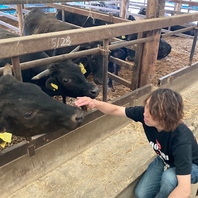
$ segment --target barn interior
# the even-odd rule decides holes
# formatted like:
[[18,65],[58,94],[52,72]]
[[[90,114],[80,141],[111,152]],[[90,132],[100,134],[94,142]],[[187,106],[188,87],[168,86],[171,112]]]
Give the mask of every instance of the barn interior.
[[[197,118],[198,112],[198,85],[197,79],[198,67],[198,53],[196,45],[197,40],[198,2],[194,1],[172,0],[141,0],[131,1],[127,0],[97,1],[76,1],[64,0],[60,1],[48,0],[2,0],[0,6],[0,27],[19,35],[20,37],[0,39],[0,59],[11,58],[14,76],[18,81],[23,81],[22,70],[37,67],[58,61],[94,54],[101,54],[103,59],[103,85],[99,85],[101,91],[96,99],[124,106],[142,105],[147,94],[159,87],[167,87],[180,92],[184,98],[185,106],[185,121],[198,139],[198,122]],[[107,198],[114,197],[119,198],[134,197],[134,187],[154,156],[152,149],[147,141],[141,125],[125,118],[115,117],[103,114],[97,110],[88,109],[84,113],[84,120],[78,128],[68,131],[61,129],[49,134],[42,134],[28,138],[13,136],[12,141],[4,148],[0,148],[0,177],[2,182],[1,198],[28,197],[77,197],[100,197]],[[58,9],[62,11],[62,18],[64,18],[64,11],[80,14],[88,18],[104,20],[108,25],[83,28],[79,26],[75,31],[69,30],[25,36],[23,31],[24,19],[33,8],[37,8],[54,17]],[[48,50],[61,47],[60,39],[71,39],[70,45],[79,45],[89,42],[102,41],[104,45],[87,50],[70,53],[32,61],[20,63],[19,55]],[[123,47],[135,50],[135,56],[133,61],[125,60],[111,56],[110,51]],[[159,60],[157,58],[160,38],[166,40],[172,47],[171,52],[165,57]],[[117,75],[107,70],[109,61],[121,67]],[[138,34],[137,39],[128,41],[121,39],[122,35]],[[196,196],[198,185],[192,185],[192,197]],[[113,88],[107,88],[108,78],[113,79]],[[67,97],[67,104],[73,105],[74,98]],[[173,31],[170,27],[178,25],[184,27]],[[147,9],[145,15],[137,13],[143,8]],[[131,21],[127,19],[130,14],[137,20]],[[192,31],[194,35],[184,34],[188,31]],[[1,66],[0,70],[1,76],[5,67]],[[93,82],[93,76],[89,76],[88,81]],[[56,95],[55,99],[62,100]]]

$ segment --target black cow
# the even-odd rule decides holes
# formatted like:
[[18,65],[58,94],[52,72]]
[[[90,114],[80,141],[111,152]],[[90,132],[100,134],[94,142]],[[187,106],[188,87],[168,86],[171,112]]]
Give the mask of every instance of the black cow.
[[[66,96],[73,97],[84,96],[88,96],[94,98],[98,96],[99,92],[98,87],[88,82],[81,71],[79,66],[71,61],[60,62],[54,63],[49,66],[34,67],[34,68],[23,70],[22,72],[23,82],[30,82],[36,84],[41,87],[44,92],[51,96],[60,95],[63,97],[63,102],[66,103]],[[20,62],[32,61],[37,59],[49,57],[48,55],[43,52],[37,52],[39,53],[28,54],[20,56]],[[38,80],[32,80],[32,76],[33,77],[48,68],[49,68],[49,76]],[[18,36],[18,35],[10,33],[0,29],[0,38],[3,37],[9,38]],[[0,62],[0,67],[4,66],[7,63],[11,63],[11,59],[2,59]],[[53,88],[56,87],[57,89]]]
[[[86,28],[87,27],[91,27],[96,26],[105,25],[108,24],[104,21],[99,19],[95,19],[90,16],[87,17],[87,16],[82,15],[78,14],[65,11],[64,12],[64,18],[65,16],[64,21],[70,23],[71,23],[78,26]],[[59,20],[62,20],[62,10],[57,10],[55,17]]]
[[142,7],[142,9],[141,7],[139,11],[138,14],[145,15],[146,15],[146,8]]
[[[77,28],[69,24],[67,24],[58,20],[54,17],[50,15],[46,14],[40,10],[36,8],[34,9],[32,9],[24,18],[24,35],[28,35],[46,33],[60,31],[76,29]],[[68,46],[65,48],[61,48],[47,51],[47,54],[50,56],[63,54],[71,52],[76,46]],[[66,40],[63,42],[67,42]]]
[[42,91],[38,86],[31,83],[26,83],[17,81],[11,74],[6,74],[0,77],[0,132],[6,131],[18,136],[27,137],[33,136],[39,134],[50,133],[63,127],[69,130],[75,129],[81,123],[83,119],[83,115],[82,111],[78,108],[72,106],[66,105],[52,98]]
[[[95,5],[101,7],[112,9],[116,10],[120,10],[120,9],[117,5],[113,3],[109,3],[108,1],[108,3],[100,1],[99,2],[93,3],[90,5]],[[119,12],[116,12],[115,10],[115,12],[112,10],[99,9],[99,11],[103,12],[107,14],[113,14],[113,16],[117,16],[118,17],[119,16]]]
[[66,98],[67,96],[71,97],[86,96],[93,98],[97,97],[99,93],[99,88],[96,86],[87,81],[81,70],[79,66],[72,61],[70,60],[66,60],[68,61],[63,61],[52,64],[48,69],[49,71],[49,76],[37,80],[36,79],[34,83],[38,84],[42,89],[45,92],[50,96],[61,95],[63,99],[63,102],[66,103]]
[[[27,35],[39,33],[43,33],[59,31],[73,29],[78,29],[78,28],[63,22],[55,18],[56,17],[49,16],[41,11],[37,9],[33,9],[25,18],[24,23],[24,33]],[[91,67],[102,67],[101,60],[99,62],[99,59],[103,56],[99,55],[95,55],[95,56],[92,55],[85,57],[89,60],[85,61],[90,65],[88,65],[89,69],[86,69],[92,71],[96,69]],[[65,54],[70,52],[77,46],[66,46],[68,47],[58,48],[60,49],[51,50],[47,52],[50,56],[55,55]],[[90,49],[94,46],[96,47],[101,44],[101,40],[97,42],[87,43],[80,45],[80,50]],[[102,84],[102,80],[94,76],[94,82],[97,84]],[[95,61],[94,58],[94,56],[95,57]]]

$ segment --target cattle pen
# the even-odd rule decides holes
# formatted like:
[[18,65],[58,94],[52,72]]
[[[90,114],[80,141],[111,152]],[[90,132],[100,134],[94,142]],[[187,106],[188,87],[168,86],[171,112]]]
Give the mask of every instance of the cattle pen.
[[[2,0],[1,2],[6,5],[15,4],[18,14],[18,19],[13,16],[9,16],[18,21],[18,29],[14,28],[7,24],[1,23],[21,35],[21,37],[0,39],[0,59],[11,58],[14,75],[18,80],[23,81],[21,70],[37,67],[64,60],[72,59],[93,54],[101,54],[103,58],[103,73],[102,100],[107,101],[108,97],[107,81],[108,76],[131,91],[113,99],[111,103],[127,106],[132,105],[140,105],[148,93],[157,87],[169,87],[180,92],[184,98],[186,107],[185,112],[185,121],[198,139],[198,102],[196,98],[198,91],[197,79],[198,65],[195,57],[198,26],[192,26],[177,31],[161,30],[165,27],[198,21],[198,12],[181,13],[181,2],[175,0],[175,15],[164,17],[165,9],[165,0],[148,0],[141,4],[149,10],[146,15],[146,20],[130,21],[126,19],[127,10],[136,3],[131,1],[116,1],[120,6],[120,17],[116,17],[111,14],[97,12],[95,6],[82,8],[82,5],[74,6],[66,4],[72,2],[64,0],[57,3],[52,0],[28,0],[28,3],[42,3],[42,8],[53,8],[80,14],[109,22],[110,24],[102,26],[84,28],[78,27],[74,30],[69,30],[25,36],[23,34],[23,13],[29,14],[29,10],[24,8],[26,0]],[[38,135],[1,150],[0,159],[0,177],[3,182],[1,189],[1,198],[28,197],[77,197],[115,197],[120,198],[133,197],[133,190],[136,183],[150,161],[153,157],[140,126],[125,119],[105,115],[98,111],[93,110],[84,113],[85,117],[81,126],[74,130],[67,132],[63,129],[47,134]],[[196,33],[188,38],[192,40],[188,56],[187,65],[176,71],[160,77],[153,85],[156,68],[158,44],[160,38],[166,38],[176,35],[187,37],[181,34],[188,30],[192,30]],[[102,45],[95,48],[77,52],[55,56],[43,59],[20,63],[19,56],[26,54],[71,46],[77,46],[89,42],[102,41]],[[134,63],[110,56],[110,51],[124,47],[136,50]],[[108,61],[113,62],[130,71],[129,80],[108,72]],[[130,41],[121,40],[120,36],[138,33],[138,39]],[[192,189],[192,198],[196,193]],[[193,1],[189,2],[183,1],[193,5]],[[4,72],[2,66],[0,73]],[[138,165],[143,162],[143,167]],[[197,190],[196,186],[191,188]],[[133,132],[137,131],[136,136]]]

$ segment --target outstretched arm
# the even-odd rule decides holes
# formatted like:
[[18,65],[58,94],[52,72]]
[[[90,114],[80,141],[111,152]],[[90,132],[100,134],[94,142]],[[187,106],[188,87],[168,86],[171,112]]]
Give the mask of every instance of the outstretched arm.
[[95,108],[99,110],[104,113],[114,115],[122,116],[126,116],[125,111],[125,107],[114,105],[106,102],[95,100],[97,99],[92,99],[88,97],[77,97],[77,100],[75,101],[75,105],[79,107],[85,105],[92,109]]

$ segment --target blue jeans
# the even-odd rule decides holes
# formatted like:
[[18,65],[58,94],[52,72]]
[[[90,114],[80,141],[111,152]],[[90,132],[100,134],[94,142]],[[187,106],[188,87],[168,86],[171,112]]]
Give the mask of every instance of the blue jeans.
[[[178,182],[177,179],[175,171],[175,167],[173,167],[169,168],[164,171],[164,164],[162,160],[158,155],[150,164],[138,183],[135,189],[135,198],[167,198],[177,185]],[[198,166],[192,163],[191,182],[193,184],[198,182]]]

